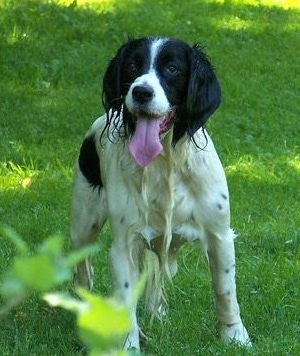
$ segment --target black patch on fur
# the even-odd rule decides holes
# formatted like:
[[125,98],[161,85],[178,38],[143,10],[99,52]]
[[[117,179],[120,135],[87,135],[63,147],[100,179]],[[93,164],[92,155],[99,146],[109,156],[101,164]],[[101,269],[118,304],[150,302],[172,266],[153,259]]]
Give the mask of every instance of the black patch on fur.
[[100,164],[99,157],[97,153],[94,136],[88,136],[83,142],[81,147],[79,156],[78,161],[80,169],[83,174],[91,186],[95,187],[100,189],[103,185],[101,178],[100,171]]
[[230,328],[234,326],[236,324],[234,323],[232,324],[226,324],[227,327]]
[[223,193],[221,193],[221,197],[225,200],[229,199],[226,197],[228,196]]
[[93,223],[91,230],[93,231],[97,231],[99,227],[97,223]]

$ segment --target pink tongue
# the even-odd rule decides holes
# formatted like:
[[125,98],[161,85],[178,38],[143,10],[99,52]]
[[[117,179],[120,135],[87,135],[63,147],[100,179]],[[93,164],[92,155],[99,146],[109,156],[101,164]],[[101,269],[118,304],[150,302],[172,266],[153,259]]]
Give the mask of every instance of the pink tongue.
[[160,141],[159,136],[161,118],[150,118],[152,119],[138,118],[136,128],[134,135],[129,143],[129,151],[139,166],[144,167],[151,163],[162,151],[163,147]]

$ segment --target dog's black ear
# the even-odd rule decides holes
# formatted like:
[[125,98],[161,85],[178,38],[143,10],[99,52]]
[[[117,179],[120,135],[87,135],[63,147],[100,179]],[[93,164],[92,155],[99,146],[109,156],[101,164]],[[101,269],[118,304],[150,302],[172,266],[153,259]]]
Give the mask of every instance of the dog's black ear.
[[114,57],[110,61],[103,78],[103,86],[102,99],[103,105],[107,113],[108,113],[111,108],[114,111],[119,111],[123,103],[121,83],[121,78],[122,62],[123,62],[127,45],[121,46]]
[[204,125],[207,120],[218,107],[221,100],[221,89],[213,68],[210,62],[198,43],[192,47],[190,54],[190,75],[188,87],[187,101],[186,104],[188,119],[187,133],[192,137],[195,132]]

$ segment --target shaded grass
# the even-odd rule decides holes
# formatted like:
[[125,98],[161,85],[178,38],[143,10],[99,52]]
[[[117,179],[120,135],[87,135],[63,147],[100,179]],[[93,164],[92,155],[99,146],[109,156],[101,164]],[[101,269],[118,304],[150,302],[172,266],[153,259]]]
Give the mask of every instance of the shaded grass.
[[[237,2],[189,1],[183,5],[182,1],[115,1],[95,2],[86,7],[46,1],[25,0],[1,2],[0,21],[0,159],[0,221],[13,226],[33,247],[48,235],[58,232],[68,236],[68,228],[72,170],[81,140],[88,127],[101,112],[101,79],[107,63],[119,45],[130,36],[163,35],[181,38],[191,43],[199,41],[204,43],[217,70],[223,90],[223,105],[207,125],[226,169],[231,193],[232,224],[240,236],[236,241],[239,297],[242,313],[254,343],[253,350],[249,351],[223,346],[218,340],[209,276],[203,256],[189,246],[180,252],[180,270],[174,281],[175,288],[169,288],[169,315],[161,324],[156,321],[151,329],[141,306],[142,323],[149,340],[142,343],[146,354],[166,355],[223,354],[229,355],[264,354],[296,355],[300,352],[299,337],[300,284],[299,269],[299,200],[300,157],[299,144],[299,97],[298,54],[296,50],[300,42],[299,11]],[[36,298],[32,298],[2,321],[0,331],[0,354],[72,355],[85,353],[77,338],[72,316],[58,309],[50,309]],[[105,229],[100,243],[103,251],[95,260],[99,272],[96,279],[96,291],[106,294],[112,292],[108,264],[109,229]],[[7,267],[15,248],[1,238],[0,243],[1,271]]]

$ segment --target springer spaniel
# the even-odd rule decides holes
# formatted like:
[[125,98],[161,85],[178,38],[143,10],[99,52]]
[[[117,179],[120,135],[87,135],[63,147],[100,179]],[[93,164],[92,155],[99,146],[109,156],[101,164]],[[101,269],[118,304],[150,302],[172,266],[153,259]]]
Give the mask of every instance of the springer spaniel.
[[[122,301],[130,308],[132,330],[124,339],[124,348],[139,348],[139,330],[133,293],[139,277],[140,270],[147,269],[148,280],[145,293],[148,307],[153,314],[160,315],[165,311],[164,279],[173,277],[177,271],[176,252],[185,241],[201,245],[207,257],[212,278],[212,286],[215,294],[216,310],[222,340],[226,343],[235,341],[243,345],[251,345],[248,334],[242,322],[236,295],[234,233],[230,226],[229,196],[225,174],[211,139],[203,127],[206,121],[219,106],[221,97],[220,87],[212,66],[199,45],[191,47],[183,41],[160,37],[133,39],[122,45],[108,65],[103,82],[103,103],[107,113],[96,120],[87,133],[80,150],[74,179],[71,232],[72,249],[78,249],[95,240],[107,219],[112,232],[111,261],[116,288]],[[76,267],[74,285],[93,289],[93,270],[89,257]]]

